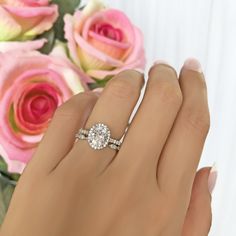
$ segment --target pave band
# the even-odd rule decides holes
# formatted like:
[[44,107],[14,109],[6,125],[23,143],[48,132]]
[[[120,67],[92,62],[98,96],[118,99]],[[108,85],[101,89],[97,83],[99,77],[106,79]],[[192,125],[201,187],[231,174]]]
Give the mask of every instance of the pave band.
[[87,140],[90,147],[96,150],[101,150],[107,147],[109,147],[114,150],[119,151],[122,143],[122,141],[111,138],[111,134],[110,130],[107,125],[100,123],[98,123],[94,125],[88,130],[84,129],[80,129],[78,133],[75,135],[76,139],[83,140]]

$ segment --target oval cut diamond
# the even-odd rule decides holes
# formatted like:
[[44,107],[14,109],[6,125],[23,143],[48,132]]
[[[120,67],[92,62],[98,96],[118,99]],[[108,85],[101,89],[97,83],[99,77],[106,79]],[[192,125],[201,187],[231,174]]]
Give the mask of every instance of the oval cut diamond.
[[100,124],[96,124],[89,130],[88,137],[88,142],[90,146],[94,149],[99,150],[104,148],[108,145],[110,138],[111,133],[110,132],[109,128],[106,125],[102,124],[98,123]]

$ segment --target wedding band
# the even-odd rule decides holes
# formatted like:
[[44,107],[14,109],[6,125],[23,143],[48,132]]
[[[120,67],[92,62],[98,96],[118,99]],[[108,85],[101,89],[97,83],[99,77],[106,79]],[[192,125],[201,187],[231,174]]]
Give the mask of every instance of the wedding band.
[[87,140],[91,148],[95,150],[101,150],[107,147],[108,147],[117,151],[119,151],[122,143],[122,141],[111,138],[111,132],[107,125],[100,123],[98,123],[94,125],[88,130],[84,129],[80,129],[78,133],[75,135],[76,139],[83,140]]

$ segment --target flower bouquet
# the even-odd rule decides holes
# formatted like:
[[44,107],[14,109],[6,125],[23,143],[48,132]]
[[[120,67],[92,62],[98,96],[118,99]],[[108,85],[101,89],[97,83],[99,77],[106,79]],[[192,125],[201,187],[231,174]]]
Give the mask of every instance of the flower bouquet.
[[89,90],[96,90],[104,87],[108,81],[121,71],[128,69],[144,69],[145,63],[145,58],[143,38],[141,31],[136,27],[122,11],[109,8],[102,2],[97,0],[89,0],[86,6],[81,6],[80,0],[0,0],[0,225],[3,220],[15,186],[26,165],[31,159],[45,132],[56,109],[74,95]]

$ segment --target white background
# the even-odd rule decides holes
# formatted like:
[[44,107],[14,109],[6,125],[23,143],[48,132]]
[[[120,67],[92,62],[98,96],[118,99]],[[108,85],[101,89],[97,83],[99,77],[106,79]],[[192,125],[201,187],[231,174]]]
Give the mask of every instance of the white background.
[[150,65],[157,59],[164,59],[179,69],[187,57],[196,57],[201,61],[206,75],[209,92],[209,99],[212,121],[211,129],[200,166],[211,165],[216,161],[219,174],[217,185],[213,197],[213,212],[214,218],[211,236],[236,236],[236,204],[233,204],[236,200],[236,118],[236,0],[108,0],[105,2],[114,8],[118,8],[123,10],[128,14],[135,24],[139,26],[144,33],[148,63]]

